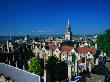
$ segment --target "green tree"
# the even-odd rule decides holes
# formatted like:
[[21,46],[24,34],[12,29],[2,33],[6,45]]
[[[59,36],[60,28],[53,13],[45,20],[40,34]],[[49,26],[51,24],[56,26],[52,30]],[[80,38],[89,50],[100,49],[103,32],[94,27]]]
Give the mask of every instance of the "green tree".
[[72,62],[75,62],[76,58],[76,56],[73,52],[72,54]]
[[49,69],[49,71],[51,75],[51,80],[52,82],[57,81],[61,81],[67,78],[67,65],[64,61],[58,60],[59,59],[54,56],[51,56],[47,62],[47,66],[46,64],[48,71]]
[[38,58],[40,57],[35,58],[37,57],[33,57],[30,63],[29,68],[29,72],[31,72],[41,76],[43,76],[44,70],[44,66],[43,59]]
[[107,53],[107,57],[108,55],[110,58],[110,29],[106,30],[102,35],[99,35],[97,41],[99,51],[100,50],[102,50],[102,51]]
[[95,42],[91,41],[90,41],[89,45],[90,43],[90,47],[91,47],[95,46]]

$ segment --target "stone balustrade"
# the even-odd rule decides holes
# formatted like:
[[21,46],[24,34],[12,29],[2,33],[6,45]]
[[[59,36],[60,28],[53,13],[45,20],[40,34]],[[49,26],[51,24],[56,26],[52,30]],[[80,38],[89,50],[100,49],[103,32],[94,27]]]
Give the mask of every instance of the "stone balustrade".
[[13,80],[15,81],[13,82],[40,82],[41,80],[40,81],[40,76],[38,75],[33,74],[23,70],[17,68],[3,63],[0,63],[0,73],[7,77],[9,77]]

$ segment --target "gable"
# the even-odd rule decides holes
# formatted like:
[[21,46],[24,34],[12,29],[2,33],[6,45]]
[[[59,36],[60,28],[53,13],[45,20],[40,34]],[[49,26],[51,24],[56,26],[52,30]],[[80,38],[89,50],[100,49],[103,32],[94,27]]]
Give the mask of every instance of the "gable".
[[61,52],[58,47],[57,47],[54,52],[55,53],[61,53]]

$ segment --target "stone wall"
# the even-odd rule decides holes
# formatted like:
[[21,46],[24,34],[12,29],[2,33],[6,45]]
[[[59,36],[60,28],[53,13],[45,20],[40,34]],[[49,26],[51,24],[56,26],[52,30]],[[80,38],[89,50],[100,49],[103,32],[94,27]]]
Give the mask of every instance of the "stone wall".
[[17,68],[3,63],[0,63],[0,73],[6,76],[11,78],[11,79],[15,81],[13,82],[40,82],[40,76],[38,75],[33,74],[23,70]]

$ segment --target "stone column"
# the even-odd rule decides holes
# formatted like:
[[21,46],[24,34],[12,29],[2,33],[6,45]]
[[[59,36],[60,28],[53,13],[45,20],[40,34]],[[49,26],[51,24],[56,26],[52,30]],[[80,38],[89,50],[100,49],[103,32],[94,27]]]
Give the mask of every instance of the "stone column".
[[85,70],[87,70],[87,56],[85,56]]
[[14,60],[14,53],[13,55],[13,62]]
[[46,67],[46,62],[47,58],[46,60],[47,55],[45,51],[45,48],[42,49],[42,53],[44,60],[44,82],[51,82],[51,78],[48,77],[49,73],[48,75],[48,71]]
[[75,67],[74,70],[75,68],[74,72],[75,70],[75,75],[79,74],[78,73],[78,64],[76,59],[75,63]]
[[2,43],[2,51],[4,51],[4,45]]
[[18,64],[16,60],[16,67],[18,67]]
[[11,63],[9,59],[9,61],[9,66]]
[[98,65],[99,62],[97,58],[95,61],[95,65]]
[[44,70],[44,82],[47,82],[47,73],[45,67]]
[[23,70],[25,70],[25,65],[23,65]]
[[7,48],[9,54],[9,41],[7,41]]
[[91,67],[92,69],[91,65],[92,67],[91,62],[89,62],[89,70],[91,73]]
[[45,49],[43,47],[43,52],[44,64],[44,82],[47,82],[47,72],[45,66],[46,68],[46,58]]
[[68,65],[68,77],[69,81],[71,81],[72,69],[72,67],[70,63]]

